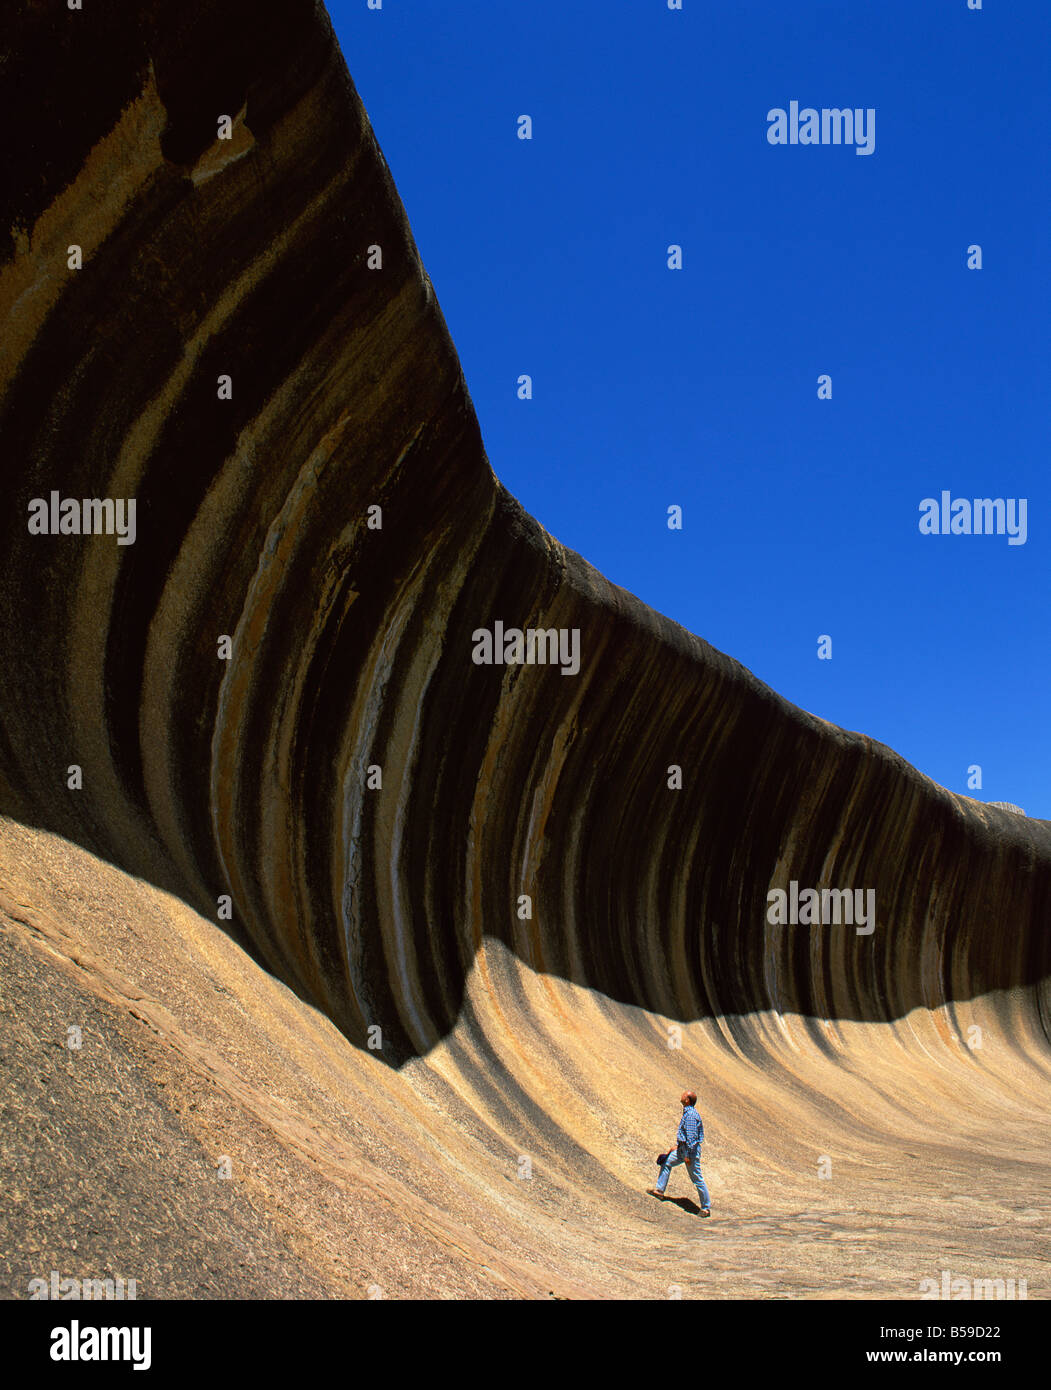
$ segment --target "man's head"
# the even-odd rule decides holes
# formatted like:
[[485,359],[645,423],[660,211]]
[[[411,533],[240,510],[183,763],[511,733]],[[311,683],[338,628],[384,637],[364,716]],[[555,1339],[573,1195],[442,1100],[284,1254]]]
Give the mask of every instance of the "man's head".
[[695,1105],[697,1100],[697,1094],[691,1091],[685,1091],[681,1097],[681,1104],[685,1107]]

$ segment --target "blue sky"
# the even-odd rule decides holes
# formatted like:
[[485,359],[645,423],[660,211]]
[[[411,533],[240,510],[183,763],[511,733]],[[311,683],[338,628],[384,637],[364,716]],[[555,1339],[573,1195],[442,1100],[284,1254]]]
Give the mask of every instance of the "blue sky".
[[[494,472],[545,527],[619,584],[739,660],[788,699],[831,721],[882,740],[947,788],[1051,818],[1048,472],[1051,406],[1049,102],[1051,91],[1051,2],[990,0],[976,13],[962,0],[733,0],[689,0],[675,13],[661,0],[383,0],[382,11],[334,0],[329,7],[346,59],[393,175],[457,348]],[[1012,547],[1006,536],[920,535],[919,501],[948,489],[953,497],[1027,498],[1028,541]],[[875,149],[768,144],[768,110],[799,106],[875,108]],[[668,505],[683,507],[683,531],[667,529]],[[670,243],[683,246],[683,270],[667,269]],[[517,399],[519,374],[533,377],[533,400]],[[982,789],[967,791],[968,765],[982,766]],[[533,140],[517,139],[519,115],[532,116]],[[982,270],[967,269],[969,245],[982,246]],[[832,660],[817,659],[819,635],[832,636]],[[818,400],[820,374],[832,377],[832,399]]]

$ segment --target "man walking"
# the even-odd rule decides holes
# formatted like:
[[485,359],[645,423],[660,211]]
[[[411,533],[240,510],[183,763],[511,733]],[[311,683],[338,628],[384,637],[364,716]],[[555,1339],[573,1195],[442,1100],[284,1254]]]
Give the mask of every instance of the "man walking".
[[695,1108],[697,1094],[691,1091],[682,1093],[681,1100],[683,1112],[677,1135],[677,1145],[674,1151],[666,1155],[655,1188],[646,1189],[649,1194],[663,1200],[671,1168],[685,1162],[689,1174],[697,1189],[701,1204],[701,1217],[709,1217],[711,1213],[709,1193],[699,1166],[700,1149],[704,1136],[702,1120]]

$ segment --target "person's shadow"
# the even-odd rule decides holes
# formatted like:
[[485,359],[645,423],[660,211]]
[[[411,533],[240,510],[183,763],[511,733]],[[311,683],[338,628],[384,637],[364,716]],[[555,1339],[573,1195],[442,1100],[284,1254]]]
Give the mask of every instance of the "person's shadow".
[[687,1197],[679,1197],[677,1198],[665,1197],[663,1202],[673,1204],[690,1214],[695,1215],[699,1214],[701,1209],[694,1201]]
[[670,1203],[675,1205],[690,1214],[695,1215],[699,1214],[701,1208],[693,1201],[687,1197],[670,1197],[665,1195],[657,1199],[664,1203]]

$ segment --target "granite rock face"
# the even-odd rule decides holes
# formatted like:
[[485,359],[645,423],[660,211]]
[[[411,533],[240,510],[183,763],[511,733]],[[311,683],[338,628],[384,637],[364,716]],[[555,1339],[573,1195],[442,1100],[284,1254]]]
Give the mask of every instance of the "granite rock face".
[[[0,520],[0,813],[71,840],[217,920],[230,899],[229,932],[363,1048],[376,1024],[392,1065],[426,1053],[453,1030],[483,940],[497,940],[529,970],[674,1019],[715,1021],[735,1050],[761,1061],[767,1042],[750,1015],[802,1015],[822,1047],[829,1022],[887,1023],[998,991],[1023,991],[1031,1044],[1045,1050],[1051,943],[1051,825],[948,793],[883,746],[794,709],[736,663],[614,586],[526,515],[492,475],[453,345],[388,171],[322,9],[306,0],[59,9],[19,0],[3,16],[3,128],[30,132],[7,148],[0,295],[4,324],[0,411],[6,505]],[[767,893],[790,885],[874,893],[875,930],[770,923]],[[580,668],[475,664],[476,631],[496,626],[579,632]],[[35,498],[49,521],[72,499],[135,499],[135,536],[30,533]]]

